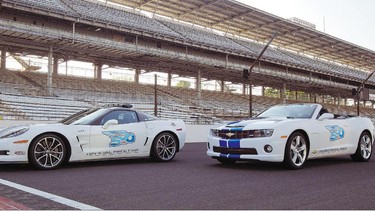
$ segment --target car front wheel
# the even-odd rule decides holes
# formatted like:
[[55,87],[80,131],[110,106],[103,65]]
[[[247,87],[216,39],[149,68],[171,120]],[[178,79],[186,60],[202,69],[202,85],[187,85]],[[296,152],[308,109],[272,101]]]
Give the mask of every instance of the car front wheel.
[[177,151],[177,140],[174,135],[171,134],[167,132],[163,132],[156,137],[152,145],[150,154],[152,159],[159,162],[164,162],[171,161],[174,157]]
[[305,136],[300,132],[295,132],[290,135],[290,136],[287,141],[285,150],[284,159],[284,164],[287,168],[292,169],[299,169],[303,167],[307,158],[307,150],[308,152],[307,145],[307,141]]
[[351,155],[352,160],[358,162],[364,162],[368,161],[371,157],[372,153],[372,142],[370,133],[366,132],[363,132],[360,137],[359,140],[356,152],[354,153],[356,154]]
[[53,134],[46,134],[41,136],[40,136],[35,139],[30,146],[28,154],[29,156],[29,162],[37,168],[40,169],[54,169],[58,167],[63,163],[66,156],[66,147],[64,141],[59,137]]

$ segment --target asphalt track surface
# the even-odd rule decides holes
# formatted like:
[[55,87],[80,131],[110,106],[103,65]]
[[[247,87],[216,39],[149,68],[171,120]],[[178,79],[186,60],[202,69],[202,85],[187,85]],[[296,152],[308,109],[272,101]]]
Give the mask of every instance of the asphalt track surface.
[[[231,166],[223,166],[213,159],[206,156],[206,143],[188,143],[172,162],[166,163],[156,163],[148,159],[127,160],[81,163],[73,163],[56,170],[46,171],[35,170],[24,165],[0,165],[0,178],[57,195],[106,210],[125,209],[161,209],[165,210],[186,209],[353,209],[375,209],[375,157],[366,163],[360,163],[352,162],[349,156],[314,160],[308,161],[306,167],[300,170],[286,170],[281,164],[258,162],[254,161],[237,163]],[[32,209],[72,209],[72,208],[7,187],[0,186],[1,196],[22,204]]]

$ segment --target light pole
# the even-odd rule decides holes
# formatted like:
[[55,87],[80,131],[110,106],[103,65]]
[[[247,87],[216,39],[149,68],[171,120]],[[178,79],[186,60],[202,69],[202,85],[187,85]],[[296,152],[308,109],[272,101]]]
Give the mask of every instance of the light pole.
[[252,75],[252,69],[254,68],[255,64],[259,62],[259,60],[268,47],[276,36],[277,36],[277,32],[274,32],[271,38],[268,42],[264,47],[254,62],[253,62],[248,71],[248,74],[245,74],[246,69],[245,71],[244,69],[244,74],[243,74],[245,79],[246,79],[245,76],[246,75],[249,82],[249,113],[250,119],[252,116]]

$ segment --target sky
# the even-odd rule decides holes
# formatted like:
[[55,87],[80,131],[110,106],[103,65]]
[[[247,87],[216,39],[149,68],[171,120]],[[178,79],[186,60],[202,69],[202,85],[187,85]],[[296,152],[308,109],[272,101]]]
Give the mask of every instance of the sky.
[[307,21],[316,25],[316,29],[323,32],[346,41],[360,46],[370,50],[375,51],[375,0],[236,0],[256,8],[278,16],[284,18],[296,17],[303,20]]

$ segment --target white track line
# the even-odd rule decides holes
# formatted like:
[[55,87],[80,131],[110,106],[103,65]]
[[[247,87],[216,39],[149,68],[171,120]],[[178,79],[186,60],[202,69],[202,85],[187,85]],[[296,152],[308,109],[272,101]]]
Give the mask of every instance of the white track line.
[[96,207],[85,204],[75,201],[62,197],[52,194],[42,191],[32,188],[15,183],[6,180],[0,179],[0,184],[2,184],[13,188],[39,196],[56,202],[62,204],[67,205],[67,206],[81,210],[101,210],[101,209]]

